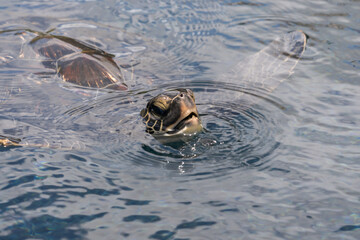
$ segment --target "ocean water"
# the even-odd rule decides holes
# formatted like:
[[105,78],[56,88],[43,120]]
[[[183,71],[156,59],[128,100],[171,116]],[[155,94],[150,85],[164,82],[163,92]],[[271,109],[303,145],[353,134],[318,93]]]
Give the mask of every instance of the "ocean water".
[[[0,239],[291,239],[360,239],[360,5],[359,1],[207,1],[54,1],[0,1],[0,135],[19,138],[29,146],[0,148]],[[61,81],[51,69],[47,69],[28,44],[35,35],[20,29],[28,29],[71,37],[98,47],[115,55],[114,59],[123,70],[128,91],[116,91],[81,88]],[[146,132],[139,114],[149,99],[163,91],[180,87],[193,89],[202,122],[206,131],[195,138],[178,145],[163,144]],[[289,76],[270,93],[246,84],[246,80],[230,71],[236,64],[243,63],[280,36],[294,30],[302,30],[308,37],[306,50]],[[263,65],[254,65],[247,71],[264,72]],[[266,65],[273,62],[264,59]]]

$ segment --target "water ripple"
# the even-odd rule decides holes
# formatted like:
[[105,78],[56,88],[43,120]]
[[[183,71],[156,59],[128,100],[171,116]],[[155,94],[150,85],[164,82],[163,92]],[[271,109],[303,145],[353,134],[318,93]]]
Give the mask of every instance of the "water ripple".
[[[279,146],[276,137],[281,128],[283,114],[281,108],[282,104],[277,98],[262,96],[263,93],[253,89],[246,89],[225,83],[215,82],[211,83],[197,82],[174,82],[170,84],[160,85],[158,89],[126,95],[120,94],[107,95],[74,107],[81,110],[69,110],[64,114],[68,117],[56,120],[58,124],[76,123],[78,130],[83,124],[87,140],[87,146],[95,148],[110,159],[117,159],[122,164],[126,162],[140,166],[160,167],[179,172],[183,174],[188,173],[197,178],[214,177],[244,167],[255,167],[260,166],[270,160],[274,152]],[[145,133],[143,124],[139,115],[140,110],[146,105],[146,101],[163,90],[181,87],[181,84],[195,91],[198,107],[205,131],[197,137],[188,142],[171,144],[163,144],[154,140],[152,136]],[[202,161],[207,161],[207,165],[200,165]],[[112,162],[110,166],[115,167],[117,162]],[[229,100],[226,96],[230,96],[234,96]],[[279,114],[273,113],[274,108]]]

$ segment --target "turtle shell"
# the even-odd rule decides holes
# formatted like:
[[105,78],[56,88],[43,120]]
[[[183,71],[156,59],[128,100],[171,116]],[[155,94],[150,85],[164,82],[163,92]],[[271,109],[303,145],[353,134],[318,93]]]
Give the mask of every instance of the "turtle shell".
[[30,43],[36,53],[46,58],[43,62],[45,67],[55,69],[59,77],[61,77],[64,81],[81,86],[95,88],[107,88],[119,90],[126,90],[127,88],[124,83],[124,79],[120,68],[113,59],[114,55],[108,53],[96,47],[75,39],[69,37],[46,34],[35,37]]

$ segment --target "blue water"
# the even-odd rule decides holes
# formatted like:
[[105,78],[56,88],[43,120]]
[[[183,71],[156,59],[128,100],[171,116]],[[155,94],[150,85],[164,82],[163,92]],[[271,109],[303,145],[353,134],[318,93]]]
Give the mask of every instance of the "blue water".
[[[348,239],[360,239],[360,233],[360,90],[360,5],[358,1],[200,1],[0,1],[0,30],[27,28],[71,37],[87,42],[115,55],[115,61],[123,67],[128,91],[121,92],[83,89],[63,82],[44,66],[28,44],[34,36],[29,33],[9,32],[0,34],[0,134],[18,138],[30,146],[0,148],[0,239]],[[206,132],[183,144],[163,145],[146,132],[139,113],[150,98],[165,90],[180,87],[190,88],[194,91],[199,112]],[[300,28],[309,36],[307,49],[291,75],[270,94],[246,86],[242,80],[228,74],[235,64],[261,50],[280,35]],[[232,81],[223,77],[230,76]]]

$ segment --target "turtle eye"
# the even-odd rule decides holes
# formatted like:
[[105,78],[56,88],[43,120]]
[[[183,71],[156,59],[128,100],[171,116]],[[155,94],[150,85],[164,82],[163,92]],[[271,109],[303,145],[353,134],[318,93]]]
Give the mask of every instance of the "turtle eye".
[[152,105],[151,108],[151,112],[158,116],[162,116],[165,115],[166,111],[166,110],[163,109],[154,105]]

